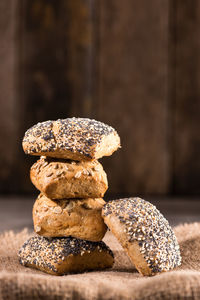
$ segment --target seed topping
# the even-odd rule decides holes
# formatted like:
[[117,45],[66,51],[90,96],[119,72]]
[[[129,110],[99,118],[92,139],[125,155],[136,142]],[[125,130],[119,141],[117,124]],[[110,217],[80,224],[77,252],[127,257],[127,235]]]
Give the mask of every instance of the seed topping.
[[[103,137],[113,133],[118,134],[112,127],[101,122],[97,121],[93,119],[81,118],[68,118],[66,119],[59,119],[56,121],[48,121],[36,124],[26,131],[23,141],[23,145],[26,144],[25,149],[24,148],[26,154],[32,154],[50,152],[54,152],[57,150],[66,150],[75,153],[79,153],[89,158],[93,157],[91,153],[94,147],[102,141]],[[54,129],[54,125],[56,128],[56,134]]]
[[137,241],[140,248],[140,250],[144,257],[153,274],[160,272],[169,270],[180,265],[181,263],[180,249],[175,235],[168,222],[155,206],[148,202],[140,198],[126,198],[124,199],[114,200],[107,203],[103,208],[103,216],[105,217],[111,214],[114,214],[124,226],[124,231],[126,234],[129,242]]
[[54,265],[59,264],[70,256],[75,256],[79,255],[83,256],[85,253],[89,253],[97,250],[98,252],[105,251],[114,257],[112,252],[108,246],[103,242],[92,242],[74,238],[73,237],[59,238],[47,238],[40,236],[33,236],[24,243],[19,252],[20,263],[25,266],[28,265],[34,265],[40,267],[47,268],[51,270],[56,274],[58,270]]

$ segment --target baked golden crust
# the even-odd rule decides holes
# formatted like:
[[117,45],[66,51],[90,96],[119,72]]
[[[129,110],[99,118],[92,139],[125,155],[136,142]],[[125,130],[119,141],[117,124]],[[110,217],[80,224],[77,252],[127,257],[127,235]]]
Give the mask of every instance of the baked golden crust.
[[52,200],[48,198],[44,195],[40,194],[35,203],[33,207],[33,215],[34,229],[37,234],[47,237],[62,237],[71,236],[82,239],[92,241],[101,241],[105,234],[107,230],[106,226],[101,215],[101,210],[105,202],[102,198],[92,199],[91,198],[85,199],[74,199]]
[[98,198],[103,197],[108,187],[107,177],[105,173],[101,164],[97,160],[80,162],[68,160],[60,160],[42,157],[31,167],[30,176],[31,180],[35,187],[43,193],[49,198],[53,199],[76,198]]
[[26,154],[37,155],[41,156],[42,155],[59,158],[62,158],[81,161],[86,160],[98,159],[104,156],[109,156],[120,147],[120,139],[116,131],[110,126],[95,120],[83,118],[69,118],[65,119],[60,119],[56,121],[48,121],[36,124],[26,131],[22,145]]
[[35,268],[47,273],[54,275],[63,275],[69,273],[78,272],[82,272],[88,270],[98,270],[112,267],[114,260],[114,256],[112,252],[108,246],[103,242],[91,242],[78,239],[70,237],[64,238],[46,238],[39,236],[34,236],[27,240],[24,244],[19,251],[19,259],[21,264],[25,266]]
[[106,224],[117,238],[123,247],[127,252],[133,263],[139,272],[144,275],[154,275],[158,273],[167,271],[179,266],[181,263],[180,249],[175,236],[168,222],[156,208],[154,205],[140,198],[127,198],[125,199],[114,200],[106,203],[102,210],[102,215]]

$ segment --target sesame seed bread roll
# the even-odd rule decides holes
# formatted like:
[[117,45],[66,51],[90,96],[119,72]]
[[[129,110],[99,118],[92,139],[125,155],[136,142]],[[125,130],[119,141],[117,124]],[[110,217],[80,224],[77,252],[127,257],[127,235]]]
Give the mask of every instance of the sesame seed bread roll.
[[41,157],[31,168],[30,173],[30,177],[32,182],[38,190],[39,190],[49,198],[53,199],[76,198],[98,198],[103,197],[108,187],[107,177],[104,171],[102,166],[99,162],[95,160],[91,161],[85,161],[81,162],[68,160],[61,160],[50,158],[45,157]]
[[81,161],[86,160],[98,159],[104,156],[109,156],[120,147],[120,139],[116,131],[110,126],[95,120],[83,118],[69,118],[65,119],[60,119],[56,121],[48,121],[36,124],[26,131],[22,145],[26,154],[55,157],[56,158],[62,158]]
[[125,199],[114,200],[107,203],[103,208],[102,213],[105,222],[112,232],[117,238],[128,254],[131,260],[139,272],[144,275],[153,275],[173,269],[181,264],[181,259],[179,247],[177,240],[168,222],[156,208],[154,205],[140,198],[129,198]]
[[114,256],[112,252],[107,245],[103,242],[90,242],[73,238],[72,237],[64,238],[54,238],[50,239],[39,236],[33,236],[25,242],[19,251],[19,260],[22,265],[28,267],[34,268],[53,275],[63,275],[68,273],[72,273],[83,272],[87,270],[99,270],[112,267],[114,260]]
[[37,234],[47,237],[62,237],[71,236],[82,239],[92,241],[101,241],[107,231],[107,227],[104,222],[101,213],[102,208],[105,202],[102,198],[90,199],[92,198],[84,199],[72,199],[52,200],[48,198],[44,195],[40,194],[34,204],[33,209],[33,217],[34,229]]

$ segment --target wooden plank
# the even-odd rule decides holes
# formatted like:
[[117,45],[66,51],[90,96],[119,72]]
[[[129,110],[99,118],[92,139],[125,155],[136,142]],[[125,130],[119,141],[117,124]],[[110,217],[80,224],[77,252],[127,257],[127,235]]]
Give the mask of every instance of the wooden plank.
[[24,75],[23,79],[25,115],[30,114],[27,118],[27,125],[43,120],[57,118],[63,118],[69,115],[89,115],[91,110],[91,94],[91,61],[92,43],[92,9],[90,1],[76,0],[78,1],[66,1],[60,0],[55,2],[42,0],[27,1],[23,1],[24,24],[22,30],[22,63]]
[[169,0],[162,0],[143,1],[130,0],[122,1],[118,0],[101,0],[100,5],[100,46],[99,53],[100,57],[99,70],[99,95],[98,118],[114,126],[118,131],[122,139],[122,149],[111,157],[104,159],[104,165],[108,175],[111,194],[138,194],[142,193],[163,194],[170,192],[171,155],[170,157],[168,122],[169,117],[168,92],[168,62],[169,56],[168,52],[169,32],[168,26],[169,8]]
[[14,173],[18,143],[17,137],[18,129],[17,125],[18,115],[17,83],[15,75],[17,64],[17,41],[16,37],[18,26],[18,0],[2,0],[0,3],[0,41],[1,45],[0,50],[0,93],[0,117],[1,121],[0,138],[0,190],[1,192],[9,190],[12,192],[16,187],[14,179],[16,175]]
[[199,40],[200,26],[200,5],[199,1],[184,1],[178,0],[175,7],[176,9],[175,21],[176,35],[175,37],[176,41],[175,55],[176,59],[175,66],[175,88],[174,95],[175,99],[174,112],[174,193],[187,193],[191,194],[200,192],[200,186],[199,182],[200,174],[200,162],[199,155],[200,143],[199,126],[200,104],[200,44]]

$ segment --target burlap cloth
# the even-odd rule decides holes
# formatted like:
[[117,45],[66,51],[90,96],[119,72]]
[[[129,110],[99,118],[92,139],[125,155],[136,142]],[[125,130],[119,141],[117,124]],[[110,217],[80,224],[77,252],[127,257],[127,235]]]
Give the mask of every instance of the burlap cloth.
[[143,277],[134,269],[127,256],[111,233],[107,233],[104,241],[114,250],[115,256],[115,264],[113,269],[100,272],[92,272],[62,276],[61,277],[53,276],[21,266],[18,262],[17,251],[23,243],[31,234],[25,229],[21,232],[16,234],[12,231],[4,233],[0,237],[0,299],[72,299],[76,300],[81,299],[175,299],[200,299],[200,223],[189,224],[181,225],[175,228],[175,232],[180,244],[183,262],[182,265],[178,270],[165,273],[152,277]]

